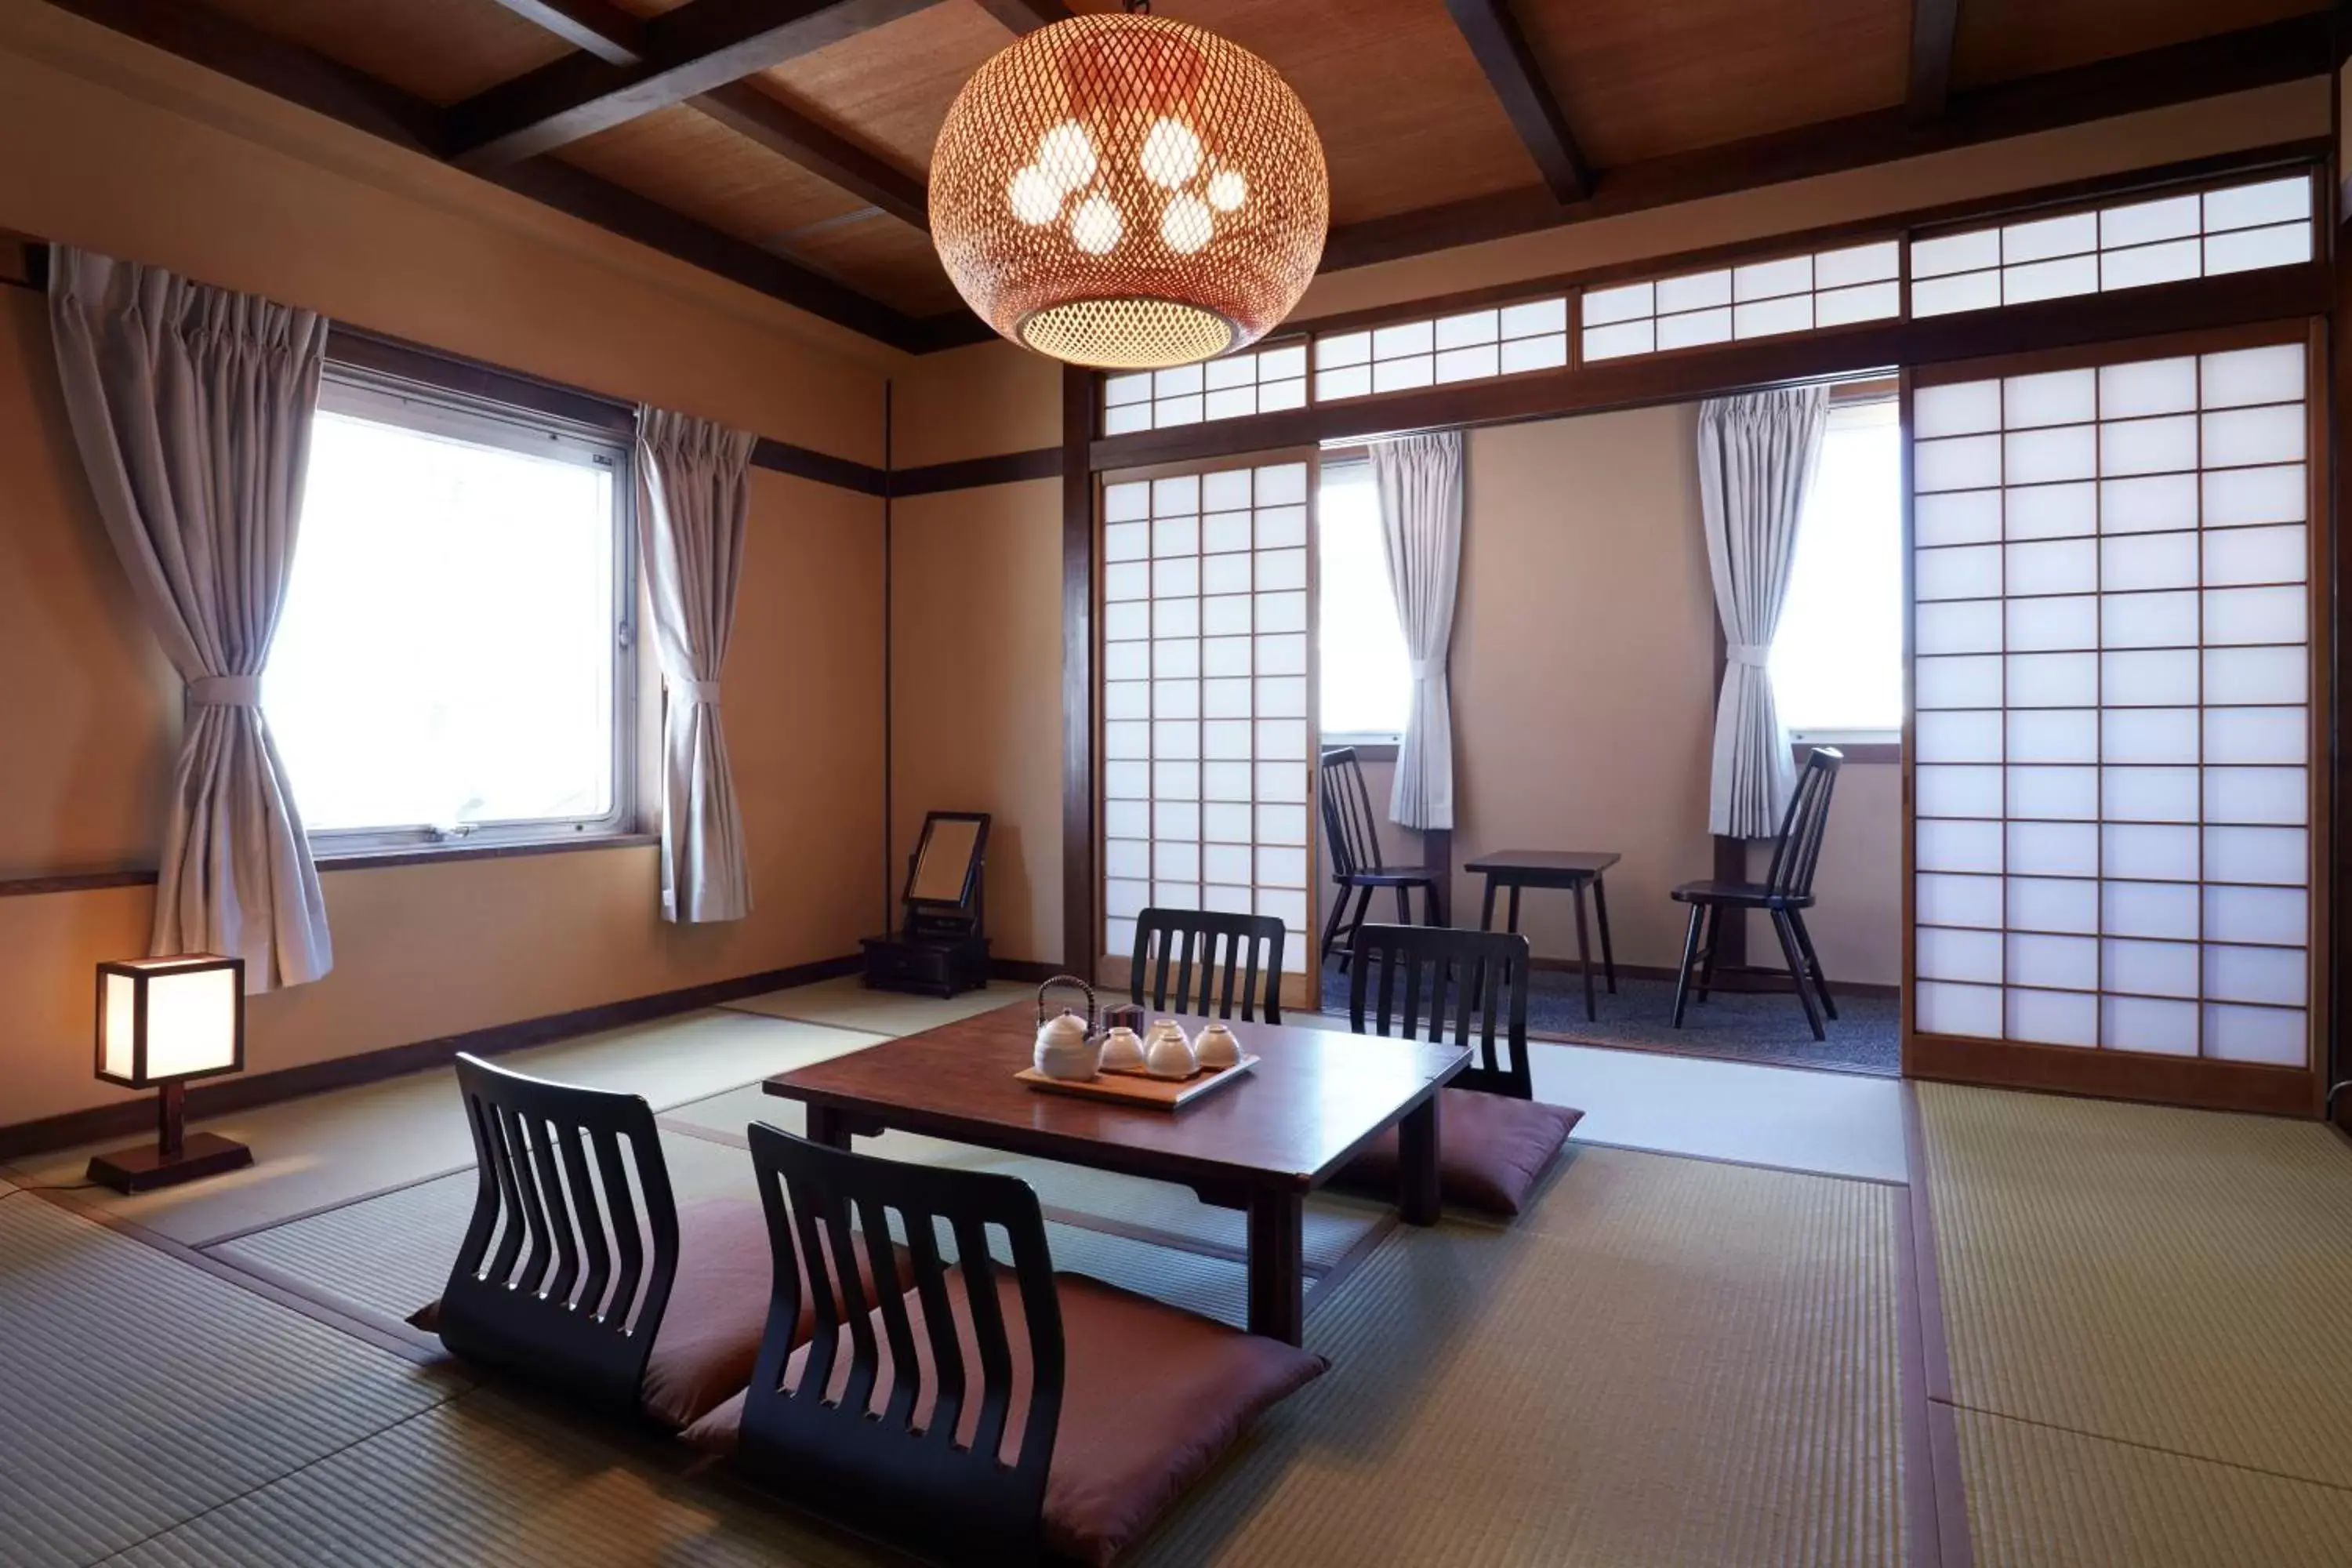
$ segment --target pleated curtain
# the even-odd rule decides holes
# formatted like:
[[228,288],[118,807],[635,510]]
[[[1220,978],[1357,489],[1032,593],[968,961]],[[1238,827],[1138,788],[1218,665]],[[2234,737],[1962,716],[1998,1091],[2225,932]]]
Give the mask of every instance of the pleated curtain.
[[1696,441],[1704,530],[1717,605],[1727,645],[1727,665],[1714,728],[1708,830],[1717,836],[1751,839],[1773,837],[1795,781],[1790,742],[1778,713],[1768,667],[1789,584],[1802,510],[1818,467],[1828,413],[1828,388],[1817,384],[1706,400],[1701,405]]
[[185,682],[185,723],[170,791],[151,940],[153,955],[204,952],[244,958],[248,991],[311,982],[331,971],[333,956],[321,890],[292,793],[260,705],[260,688],[291,566],[329,322],[316,314],[191,281],[158,268],[58,246],[52,252],[48,303],[68,417],[102,521],[150,626]]
[[1464,510],[1464,446],[1461,432],[1452,431],[1372,443],[1369,455],[1376,481],[1390,581],[1411,664],[1412,693],[1409,721],[1398,750],[1389,814],[1399,825],[1416,829],[1451,829],[1454,825],[1454,771],[1447,660],[1457,595]]
[[720,711],[720,681],[736,609],[748,514],[748,467],[755,437],[701,419],[647,407],[639,412],[637,454],[649,505],[640,512],[640,534],[653,607],[657,651],[667,692],[663,728],[662,904],[665,919],[684,923],[740,920],[753,907],[748,858]]

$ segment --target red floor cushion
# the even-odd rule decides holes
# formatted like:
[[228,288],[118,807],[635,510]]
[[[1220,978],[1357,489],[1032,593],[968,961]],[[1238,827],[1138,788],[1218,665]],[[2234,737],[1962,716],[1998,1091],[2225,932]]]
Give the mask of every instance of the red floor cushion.
[[[749,1383],[769,1310],[772,1281],[771,1249],[762,1205],[738,1198],[708,1198],[682,1204],[678,1208],[679,1255],[670,1295],[649,1352],[641,1385],[641,1406],[647,1416],[673,1429],[686,1426]],[[804,1342],[812,1330],[814,1311],[804,1279],[794,1342]],[[437,1301],[409,1318],[415,1326],[437,1332]],[[868,1261],[861,1253],[858,1268],[870,1299],[873,1285]]]
[[[1218,1460],[1254,1417],[1328,1369],[1324,1358],[1277,1341],[1253,1335],[1080,1275],[1056,1274],[1065,1339],[1065,1393],[1047,1480],[1043,1523],[1047,1544],[1057,1555],[1103,1565],[1137,1539]],[[1027,1348],[1016,1280],[1007,1268],[996,1271],[1019,1389],[1006,1420],[1004,1459],[1014,1458],[1026,1413]],[[731,1454],[736,1445],[746,1395],[740,1394],[685,1430],[684,1440],[704,1452]],[[935,1387],[919,1300],[910,1293],[907,1302],[924,1385],[910,1419],[918,1432],[929,1425]],[[950,1290],[966,1366],[980,1364],[961,1275],[950,1274]],[[888,1337],[877,1312],[874,1334],[885,1360],[868,1408],[878,1414],[889,1398]],[[968,1444],[977,1424],[979,1401],[965,1404],[957,1438]],[[845,1385],[850,1356],[845,1343],[835,1364],[835,1394]],[[787,1364],[787,1383],[798,1377],[805,1352]]]
[[[1447,1088],[1442,1091],[1439,1142],[1441,1192],[1445,1204],[1504,1216],[1517,1216],[1529,1191],[1550,1166],[1583,1111],[1501,1095]],[[1339,1184],[1392,1198],[1399,1184],[1398,1135],[1393,1126],[1384,1131],[1340,1173]]]

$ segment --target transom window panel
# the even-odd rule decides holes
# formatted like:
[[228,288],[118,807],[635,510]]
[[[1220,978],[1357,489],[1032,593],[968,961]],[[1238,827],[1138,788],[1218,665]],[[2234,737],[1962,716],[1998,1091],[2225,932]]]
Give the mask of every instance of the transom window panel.
[[1153,906],[1278,915],[1288,930],[1285,968],[1307,972],[1310,864],[1309,464],[1297,461],[1107,485],[1105,495],[1103,612],[1104,952],[1120,959],[1131,952],[1136,916]]
[[1920,387],[1914,401],[1915,1008],[1921,1033],[2304,1067],[2308,1051],[2313,730],[2310,681],[2313,578],[2305,345],[2288,343]]
[[630,830],[634,687],[629,458],[626,448],[513,411],[414,394],[331,372],[315,416],[296,554],[261,695],[309,834],[332,847],[560,837]]
[[1307,350],[1304,342],[1292,342],[1171,369],[1108,376],[1105,382],[1104,433],[1116,435],[1299,408],[1307,404]]
[[1317,338],[1315,398],[1319,402],[1565,367],[1568,363],[1568,305],[1564,296]]
[[1922,317],[2151,285],[2310,261],[2314,254],[2311,176],[2301,172],[2289,176],[2126,203],[1917,241],[1911,246],[1911,313]]
[[1900,244],[1891,240],[1585,291],[1580,304],[1582,359],[1591,362],[1894,318],[1901,314]]

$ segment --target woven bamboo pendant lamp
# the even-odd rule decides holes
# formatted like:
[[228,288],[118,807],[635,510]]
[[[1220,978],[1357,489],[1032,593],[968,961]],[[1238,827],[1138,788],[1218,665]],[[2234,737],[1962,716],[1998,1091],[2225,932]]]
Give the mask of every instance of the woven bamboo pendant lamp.
[[1319,138],[1296,95],[1266,62],[1219,37],[1182,23],[1137,12],[1080,15],[1034,32],[989,59],[963,88],[948,114],[931,160],[929,197],[934,243],[950,278],[975,311],[1003,336],[1058,360],[1107,369],[1158,368],[1192,363],[1251,344],[1286,317],[1314,276],[1328,225],[1328,179]]

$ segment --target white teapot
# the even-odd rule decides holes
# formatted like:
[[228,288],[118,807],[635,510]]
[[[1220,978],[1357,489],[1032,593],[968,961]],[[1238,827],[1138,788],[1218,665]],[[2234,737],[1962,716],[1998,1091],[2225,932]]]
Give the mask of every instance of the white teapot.
[[[1094,998],[1091,988],[1070,977],[1056,977],[1039,988],[1038,1022],[1033,1058],[1036,1070],[1052,1079],[1076,1081],[1096,1077],[1099,1056],[1099,1043],[1091,1024]],[[1087,994],[1089,1012],[1083,1016],[1066,1007],[1052,1017],[1046,1016],[1045,993],[1056,984],[1076,986]]]
[[1146,1048],[1145,1066],[1150,1077],[1168,1079],[1181,1079],[1192,1077],[1199,1066],[1192,1047],[1181,1026],[1171,1019],[1163,1019],[1153,1026]]

